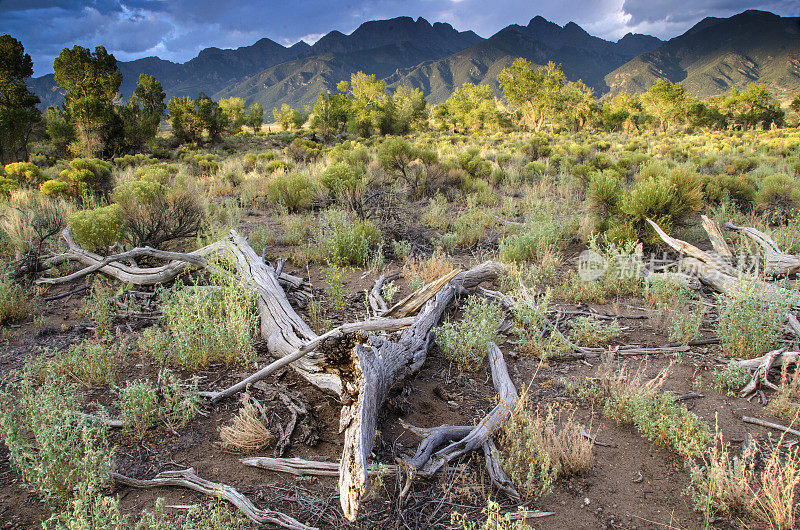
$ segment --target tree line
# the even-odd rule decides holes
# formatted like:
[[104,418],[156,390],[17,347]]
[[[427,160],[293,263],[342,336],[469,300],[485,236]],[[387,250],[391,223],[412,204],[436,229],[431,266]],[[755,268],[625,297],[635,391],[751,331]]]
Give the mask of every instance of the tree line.
[[[402,86],[391,92],[377,76],[359,72],[337,85],[336,91],[320,93],[312,107],[300,110],[285,104],[272,110],[275,121],[285,130],[307,126],[326,138],[345,133],[361,136],[406,134],[417,129],[439,128],[453,132],[492,131],[516,127],[537,131],[580,130],[588,127],[613,131],[640,131],[651,128],[665,132],[682,126],[709,129],[742,129],[780,127],[785,124],[785,111],[764,85],[752,84],[742,90],[734,89],[723,95],[701,100],[688,93],[683,85],[659,78],[643,95],[620,93],[597,99],[590,88],[581,81],[569,81],[560,66],[552,62],[539,68],[521,57],[500,72],[497,78],[502,97],[498,98],[491,86],[467,83],[456,89],[446,101],[432,108],[419,89]],[[33,74],[33,62],[18,40],[6,34],[0,35],[0,164],[29,159],[29,144],[33,138],[47,138],[58,156],[109,157],[139,152],[156,138],[162,120],[167,120],[178,143],[198,143],[218,141],[224,134],[236,134],[245,126],[259,131],[263,122],[263,108],[258,102],[247,106],[241,97],[215,101],[201,92],[195,99],[187,96],[172,98],[168,103],[161,83],[151,75],[141,74],[129,102],[120,104],[119,90],[123,79],[115,58],[101,45],[92,50],[77,45],[63,49],[53,63],[55,79],[65,97],[62,107],[48,107],[43,115],[36,106],[41,102],[25,83]],[[800,114],[800,93],[788,107]]]

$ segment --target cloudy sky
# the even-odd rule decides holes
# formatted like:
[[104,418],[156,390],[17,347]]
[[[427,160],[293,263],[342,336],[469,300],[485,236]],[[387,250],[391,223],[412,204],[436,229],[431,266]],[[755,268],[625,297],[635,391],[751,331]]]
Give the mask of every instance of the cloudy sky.
[[121,61],[154,55],[180,63],[192,58],[203,48],[213,46],[226,48],[248,45],[263,37],[288,45],[302,39],[311,43],[333,28],[348,34],[363,21],[404,15],[446,22],[461,30],[472,29],[485,38],[511,23],[526,24],[532,16],[539,15],[562,25],[572,20],[593,34],[615,41],[629,31],[652,34],[665,39],[678,35],[705,16],[728,16],[747,9],[764,9],[786,16],[800,16],[800,0],[745,1],[730,0],[492,0],[488,10],[486,0],[229,0],[96,0],[92,2],[32,0],[0,0],[0,33],[8,33],[21,40],[35,62],[36,76],[52,71],[52,60],[63,47],[78,44],[91,47],[102,44]]

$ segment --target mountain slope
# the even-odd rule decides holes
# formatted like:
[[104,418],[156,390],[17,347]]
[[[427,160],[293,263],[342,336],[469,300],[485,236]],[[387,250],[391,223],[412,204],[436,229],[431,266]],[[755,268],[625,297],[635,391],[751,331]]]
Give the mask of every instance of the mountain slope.
[[605,79],[612,92],[644,92],[659,78],[682,83],[692,93],[702,98],[720,94],[734,88],[743,88],[752,82],[764,83],[777,98],[786,101],[800,90],[800,18],[783,17],[762,11],[747,11],[729,18],[706,18],[681,36],[672,39],[656,49],[639,56],[609,73]]
[[641,35],[628,35],[616,43],[592,36],[572,21],[563,27],[537,16],[527,26],[513,25],[506,27],[485,41],[440,60],[424,63],[407,70],[398,72],[387,79],[392,87],[406,85],[419,88],[434,102],[442,102],[459,86],[466,82],[488,84],[497,88],[496,78],[502,69],[511,64],[516,57],[523,57],[538,65],[543,65],[550,61],[562,64],[565,73],[571,80],[581,79],[598,93],[606,92],[604,77],[606,73],[623,64],[643,50],[649,51],[662,43],[658,38]]

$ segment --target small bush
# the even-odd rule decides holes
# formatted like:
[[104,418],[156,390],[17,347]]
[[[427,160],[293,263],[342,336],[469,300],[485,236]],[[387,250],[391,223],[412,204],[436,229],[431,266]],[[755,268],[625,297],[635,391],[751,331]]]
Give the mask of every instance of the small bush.
[[790,217],[800,208],[800,183],[797,179],[786,174],[780,174],[770,175],[762,179],[760,183],[756,199],[756,205],[759,210],[768,214],[775,220],[784,220]]
[[[255,294],[234,277],[220,274],[213,285],[208,287],[194,286],[178,286],[166,296],[162,305],[165,326],[169,339],[161,338],[155,332],[148,335],[142,346],[157,355],[167,355],[167,362],[189,369],[198,369],[215,362],[222,362],[226,364],[244,364],[250,362],[255,354],[253,338],[256,321]],[[171,340],[171,348],[163,348]]]
[[570,323],[570,331],[569,336],[572,341],[579,345],[588,346],[596,346],[604,344],[619,336],[621,329],[618,322],[614,320],[607,322],[593,316],[583,316],[575,319]]
[[732,361],[719,370],[715,371],[712,381],[714,389],[720,393],[724,393],[729,396],[735,396],[751,379],[753,374],[748,370],[740,366],[738,362]]
[[19,382],[10,384],[4,391],[0,391],[0,435],[8,449],[12,466],[19,472],[26,484],[49,503],[63,506],[76,490],[87,485],[101,486],[107,484],[110,475],[112,452],[108,439],[108,427],[101,422],[92,422],[76,414],[78,402],[75,391],[59,379],[46,379],[41,386],[35,387],[31,379],[26,373]]
[[128,380],[125,387],[118,389],[120,416],[126,431],[135,438],[140,440],[144,438],[148,430],[155,425],[159,418],[158,396],[156,387],[149,380]]
[[308,206],[315,191],[315,187],[314,183],[309,176],[304,173],[298,172],[289,172],[287,173],[277,173],[267,182],[267,197],[270,202],[284,207],[291,213],[296,213]]
[[31,314],[34,306],[30,296],[20,285],[11,280],[0,277],[0,325],[10,323],[20,322],[28,318]]
[[563,225],[553,218],[532,220],[528,222],[521,233],[503,238],[500,243],[500,258],[504,261],[517,263],[535,260],[539,261],[548,253],[558,249],[565,242],[566,236]]
[[77,212],[70,214],[68,226],[76,242],[84,248],[91,251],[103,253],[108,252],[109,247],[123,239],[123,222],[121,216],[119,204],[110,204],[112,205]]
[[18,162],[9,164],[4,167],[6,176],[15,179],[19,185],[27,187],[39,185],[43,178],[41,170],[35,164],[28,162]]
[[197,413],[199,401],[198,384],[199,380],[196,376],[187,387],[170,370],[163,370],[160,375],[161,383],[158,388],[148,380],[127,381],[125,387],[118,389],[120,414],[125,430],[137,439],[142,440],[148,430],[160,422],[172,432],[185,426]]
[[530,410],[530,403],[523,397],[504,426],[500,437],[501,459],[502,465],[513,482],[525,497],[548,494],[559,479],[584,472],[593,466],[592,444],[583,435],[585,428],[574,420],[575,409],[549,405],[544,412]]
[[70,345],[68,349],[56,353],[52,358],[46,359],[42,356],[30,363],[31,372],[37,375],[40,380],[48,378],[71,379],[87,388],[97,385],[109,385],[114,383],[116,370],[116,360],[120,356],[122,347],[114,344],[107,340],[88,339],[76,344]]
[[778,290],[770,291],[762,291],[754,284],[739,289],[727,296],[719,298],[719,316],[717,331],[725,354],[732,357],[754,358],[778,346],[782,334],[786,313],[791,306],[794,298],[791,293]]
[[113,181],[112,174],[113,164],[99,159],[89,159],[75,158],[69,162],[69,167],[61,172],[60,176],[62,180],[70,184],[71,192],[73,196],[79,197],[86,193],[107,193]]
[[316,236],[322,256],[328,263],[343,266],[349,265],[360,266],[365,264],[382,240],[382,235],[378,227],[373,221],[356,219],[349,212],[338,210],[327,210],[320,220]]
[[448,360],[455,363],[462,369],[475,369],[482,363],[486,356],[488,342],[497,342],[497,328],[503,317],[502,309],[497,305],[475,296],[470,296],[466,303],[461,321],[444,323],[436,329],[435,336],[437,342]]

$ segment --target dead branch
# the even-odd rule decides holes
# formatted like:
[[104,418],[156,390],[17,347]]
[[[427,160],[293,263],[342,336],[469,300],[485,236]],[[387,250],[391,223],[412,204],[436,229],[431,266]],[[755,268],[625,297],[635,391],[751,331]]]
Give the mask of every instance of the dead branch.
[[737,232],[742,233],[758,244],[762,251],[764,264],[764,271],[767,276],[783,276],[793,274],[800,270],[800,256],[784,253],[770,236],[752,227],[740,227],[729,221],[724,224],[725,229]]
[[753,424],[781,431],[785,433],[792,434],[796,436],[800,436],[800,431],[775,423],[770,422],[756,418],[744,416],[743,415],[742,420],[746,423]]
[[[252,467],[263,469],[268,471],[285,473],[301,477],[312,476],[338,476],[340,464],[339,462],[331,462],[308,460],[297,458],[273,458],[260,456],[240,459],[243,464]],[[386,474],[395,474],[399,472],[399,466],[395,465],[370,465],[368,471],[369,475]]]
[[778,388],[768,381],[767,377],[769,372],[777,357],[784,353],[788,348],[788,346],[770,352],[763,356],[761,364],[757,367],[751,381],[741,390],[740,395],[744,397],[755,391],[761,383],[762,384],[776,390]]
[[398,302],[386,311],[383,316],[390,317],[400,318],[416,314],[423,305],[435,295],[450,281],[461,272],[457,269],[444,276],[424,286]]
[[[797,363],[800,352],[796,351],[786,351],[784,350],[772,360],[771,359],[772,366],[777,367]],[[771,352],[757,358],[736,361],[740,367],[754,371],[765,365],[766,361],[772,357],[772,352]]]
[[384,299],[381,291],[383,287],[387,282],[391,282],[399,277],[401,273],[396,273],[388,276],[382,275],[378,278],[369,293],[368,298],[370,306],[375,315],[382,316],[389,310],[388,305]]
[[126,486],[143,489],[166,486],[176,486],[190,489],[215,498],[223,498],[238,508],[252,521],[260,525],[268,524],[277,525],[284,528],[303,530],[314,530],[314,528],[306,525],[285,514],[267,509],[259,509],[245,496],[231,486],[225,484],[212,482],[199,477],[191,467],[180,471],[167,471],[160,473],[153,479],[135,479],[116,473],[112,473],[112,478],[115,482]]

